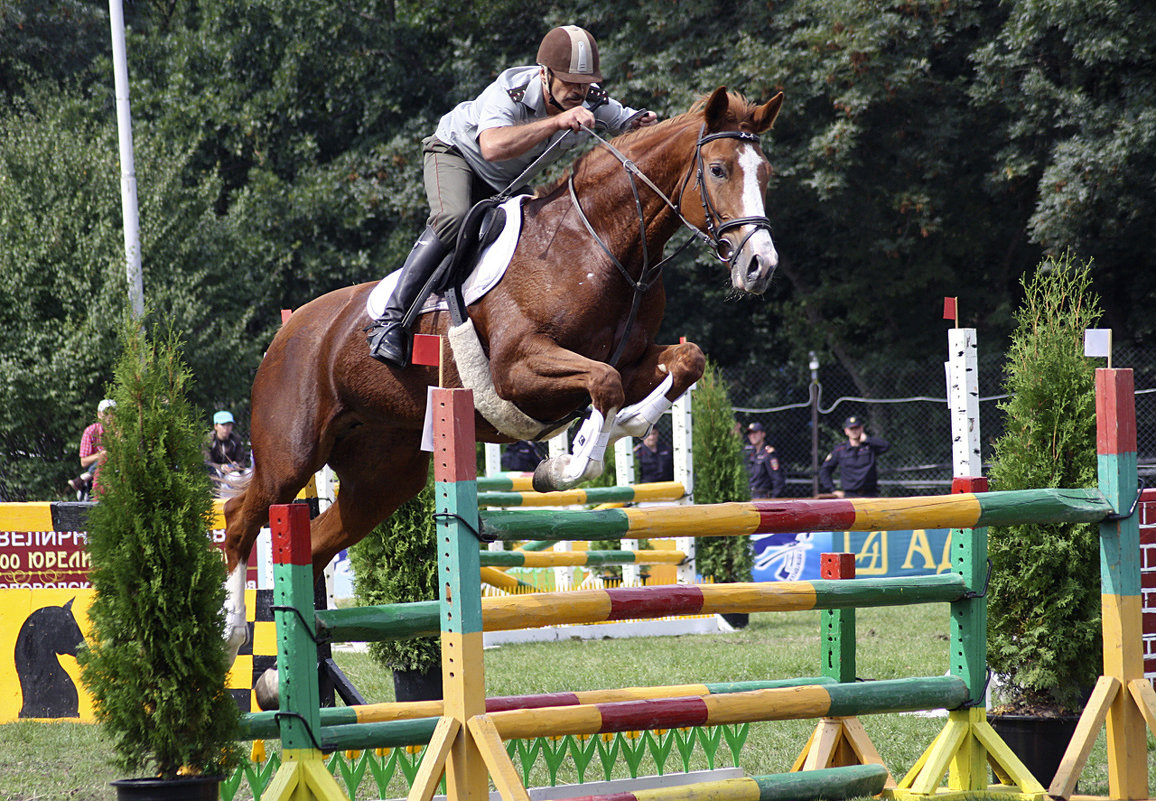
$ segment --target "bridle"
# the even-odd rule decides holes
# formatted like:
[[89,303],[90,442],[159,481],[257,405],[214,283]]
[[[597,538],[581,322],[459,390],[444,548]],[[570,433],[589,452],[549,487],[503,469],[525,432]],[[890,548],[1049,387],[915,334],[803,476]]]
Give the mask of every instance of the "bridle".
[[[741,131],[725,131],[707,134],[703,123],[695,146],[694,162],[681,183],[677,205],[629,159],[594,130],[584,125],[580,127],[620,162],[629,178],[639,223],[643,267],[636,280],[594,229],[583,209],[575,191],[573,171],[566,182],[572,203],[586,229],[632,288],[634,295],[622,334],[608,364],[615,367],[627,342],[643,296],[659,278],[665,265],[680,254],[696,239],[708,246],[716,257],[732,269],[744,245],[760,229],[772,230],[770,220],[765,216],[750,216],[728,220],[718,211],[707,192],[702,148],[707,143],[722,139],[733,139],[757,145],[761,142],[757,134]],[[667,257],[652,266],[646,238],[646,222],[638,187],[638,179],[647,185],[691,232],[689,238]],[[681,203],[693,169],[708,232],[703,232],[681,213]],[[502,200],[559,143],[564,140],[565,135],[554,142],[497,197]],[[737,248],[721,237],[727,232],[745,225],[754,226]],[[643,115],[646,110],[637,113],[635,117]]]
[[[643,266],[639,278],[634,278],[594,229],[582,208],[574,187],[573,172],[568,179],[569,193],[574,207],[587,230],[632,288],[634,294],[622,335],[608,364],[615,366],[625,346],[643,296],[659,278],[665,265],[680,254],[696,239],[710,247],[715,256],[732,270],[744,244],[760,229],[771,230],[771,224],[767,216],[752,216],[727,220],[717,211],[706,189],[702,146],[712,141],[729,138],[757,145],[760,140],[756,134],[739,131],[725,131],[704,135],[705,124],[701,127],[695,147],[694,168],[707,229],[705,234],[681,213],[681,201],[690,180],[690,170],[682,181],[677,205],[631,161],[600,135],[586,126],[581,127],[621,163],[629,178],[639,222]],[[641,202],[636,178],[646,184],[692,233],[679,248],[656,264],[651,266],[646,237],[646,221]],[[736,249],[721,236],[730,230],[744,225],[754,226]]]
[[[705,187],[705,172],[702,151],[703,144],[720,139],[730,138],[757,145],[761,142],[756,134],[740,131],[726,131],[703,136],[704,124],[696,145],[695,157],[697,173],[696,182],[700,190],[700,196],[707,228],[713,241],[712,244],[718,259],[733,268],[733,262],[751,237],[761,229],[771,230],[771,223],[766,216],[751,216],[726,220],[715,208]],[[749,224],[752,228],[735,249],[722,235],[728,231]],[[732,252],[728,255],[723,252],[724,248]],[[686,185],[684,181],[683,191]]]

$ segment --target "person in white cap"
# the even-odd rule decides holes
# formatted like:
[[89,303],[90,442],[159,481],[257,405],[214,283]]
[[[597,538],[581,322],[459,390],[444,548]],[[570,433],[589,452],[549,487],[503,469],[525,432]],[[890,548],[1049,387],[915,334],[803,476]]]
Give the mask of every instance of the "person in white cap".
[[213,415],[213,430],[206,439],[203,452],[206,465],[212,475],[223,479],[246,470],[247,455],[244,442],[234,429],[236,421],[231,413],[221,409]]
[[110,410],[117,405],[110,399],[104,399],[99,402],[97,409],[97,421],[84,429],[79,449],[80,462],[84,472],[79,477],[69,481],[70,486],[78,492],[77,499],[83,499],[90,494],[98,495],[100,466],[107,460],[107,454],[101,443],[105,424],[109,421]]
[[654,112],[634,110],[609,97],[596,83],[602,81],[597,43],[589,32],[575,25],[552,28],[541,41],[536,64],[505,69],[476,99],[461,103],[441,118],[435,134],[423,140],[424,180],[431,211],[425,229],[409,254],[384,313],[369,330],[368,341],[372,358],[401,369],[409,364],[412,341],[403,321],[410,308],[425,301],[423,289],[442,261],[453,251],[462,219],[476,203],[508,188],[515,192],[580,141],[576,136],[560,142],[568,133],[603,123],[610,135],[657,122]]

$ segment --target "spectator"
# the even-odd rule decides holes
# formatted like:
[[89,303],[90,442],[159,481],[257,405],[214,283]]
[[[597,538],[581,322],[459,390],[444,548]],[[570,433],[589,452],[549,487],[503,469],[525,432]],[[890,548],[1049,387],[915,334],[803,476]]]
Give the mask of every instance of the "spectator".
[[533,472],[543,458],[534,442],[520,440],[507,446],[502,455],[501,464],[503,470],[512,471]]
[[[819,470],[819,482],[821,491],[835,494],[837,498],[852,497],[873,497],[878,496],[877,457],[889,449],[889,442],[879,437],[867,435],[861,418],[852,415],[843,422],[843,430],[849,441],[838,444],[826,458]],[[835,491],[832,473],[839,468],[841,489]]]
[[742,450],[748,473],[750,493],[753,499],[781,497],[785,489],[786,481],[774,448],[765,442],[766,437],[765,428],[761,423],[753,422],[747,428],[748,443]]
[[244,443],[238,434],[234,431],[235,423],[234,417],[230,412],[221,410],[213,415],[213,430],[208,436],[202,449],[206,465],[213,476],[224,479],[243,472],[247,469],[248,457]]
[[80,463],[85,472],[79,477],[70,481],[70,486],[77,490],[79,499],[83,499],[82,495],[90,494],[95,497],[99,495],[99,477],[100,469],[107,459],[107,454],[101,443],[105,425],[109,420],[111,411],[116,405],[112,399],[103,399],[98,403],[97,421],[84,429],[79,450]]
[[635,447],[634,452],[640,467],[639,474],[641,483],[651,483],[663,481],[674,481],[673,455],[670,449],[660,442],[657,429],[652,427]]

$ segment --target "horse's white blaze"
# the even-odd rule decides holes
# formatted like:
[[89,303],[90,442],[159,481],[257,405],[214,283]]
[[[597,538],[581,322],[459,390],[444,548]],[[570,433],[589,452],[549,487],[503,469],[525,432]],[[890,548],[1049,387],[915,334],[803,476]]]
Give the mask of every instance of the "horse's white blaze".
[[[759,228],[746,242],[735,264],[733,279],[736,288],[761,291],[778,263],[778,256],[769,229]],[[743,144],[740,149],[738,163],[742,175],[741,216],[752,217],[765,216],[764,196],[758,180],[758,173],[763,159],[753,144]],[[734,231],[740,242],[750,231],[750,226],[744,226]],[[748,267],[756,259],[759,266],[757,274],[750,274]]]

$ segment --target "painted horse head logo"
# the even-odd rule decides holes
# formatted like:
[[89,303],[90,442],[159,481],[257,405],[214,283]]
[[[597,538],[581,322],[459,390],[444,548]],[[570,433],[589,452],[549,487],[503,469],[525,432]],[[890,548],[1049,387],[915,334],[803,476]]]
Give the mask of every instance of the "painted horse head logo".
[[19,718],[56,718],[79,717],[79,702],[77,690],[71,678],[61,666],[57,656],[64,655],[75,657],[84,638],[72,611],[73,600],[69,600],[64,606],[51,606],[38,609],[29,616],[20,629],[15,646],[14,660],[23,695],[23,705],[19,713]]

